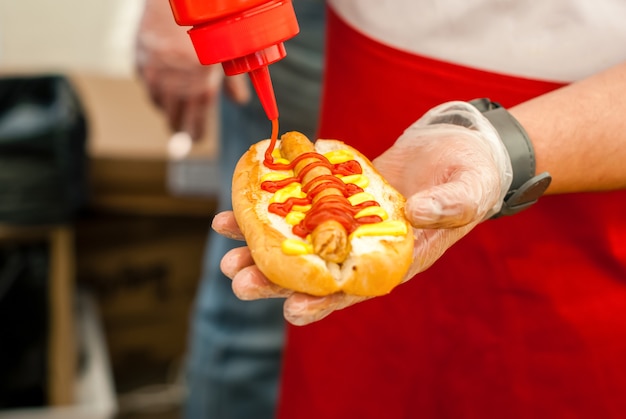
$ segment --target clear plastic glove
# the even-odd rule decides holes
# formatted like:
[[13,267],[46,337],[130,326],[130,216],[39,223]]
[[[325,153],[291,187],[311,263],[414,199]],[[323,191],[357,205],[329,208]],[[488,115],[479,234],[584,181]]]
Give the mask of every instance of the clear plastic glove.
[[161,0],[146,0],[144,11],[137,33],[135,61],[139,77],[146,87],[153,103],[165,113],[170,129],[174,132],[186,132],[194,139],[201,138],[204,133],[208,107],[215,104],[223,82],[228,95],[237,103],[246,103],[250,98],[250,90],[244,75],[224,78],[223,72],[220,65],[202,66],[199,62],[192,44],[184,28],[176,24],[168,2]]
[[433,108],[406,130],[390,149],[372,162],[386,179],[407,198],[405,214],[414,229],[415,239],[415,259],[406,279],[428,268],[452,245],[482,221],[496,214],[500,209],[513,177],[510,158],[498,134],[489,121],[473,106],[465,102],[448,102]]
[[[404,281],[428,268],[451,246],[482,221],[497,213],[512,180],[512,170],[508,154],[495,129],[472,105],[464,102],[449,102],[433,108],[403,133],[395,144],[373,162],[383,176],[407,198],[405,213],[413,228],[415,237],[414,262]],[[286,297],[283,316],[294,325],[303,325],[322,319],[332,312],[368,299],[340,293],[324,297],[306,295],[281,288],[269,282],[255,266],[247,246],[229,251],[222,260],[221,267],[224,273],[233,280],[233,290],[238,297],[245,300],[263,298]],[[212,227],[219,233],[235,239],[243,239],[231,212],[217,214]]]

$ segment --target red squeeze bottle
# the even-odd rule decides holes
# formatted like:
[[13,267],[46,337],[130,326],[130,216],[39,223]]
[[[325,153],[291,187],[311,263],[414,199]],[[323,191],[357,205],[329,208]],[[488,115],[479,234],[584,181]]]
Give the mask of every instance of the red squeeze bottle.
[[221,63],[227,76],[248,72],[250,78],[268,118],[272,120],[278,119],[278,111],[269,71],[267,66],[285,57],[286,53],[283,42],[298,34],[299,28],[291,0],[169,0],[177,24],[192,27],[188,32],[201,64],[206,65]]

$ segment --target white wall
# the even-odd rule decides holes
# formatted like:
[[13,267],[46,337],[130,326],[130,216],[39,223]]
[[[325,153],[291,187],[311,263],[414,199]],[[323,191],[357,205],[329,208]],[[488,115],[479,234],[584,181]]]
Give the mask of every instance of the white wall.
[[0,0],[0,68],[68,71],[126,77],[133,75],[133,63],[132,59],[135,30],[144,0]]

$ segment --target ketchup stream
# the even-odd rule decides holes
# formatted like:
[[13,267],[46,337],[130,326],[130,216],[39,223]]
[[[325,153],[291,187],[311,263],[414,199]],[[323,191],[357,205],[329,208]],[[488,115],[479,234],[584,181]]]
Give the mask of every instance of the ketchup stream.
[[[349,234],[361,225],[382,222],[382,218],[377,215],[373,215],[355,218],[356,214],[364,208],[371,206],[380,206],[377,202],[372,200],[363,202],[357,205],[352,205],[347,198],[364,190],[358,186],[345,183],[335,175],[343,175],[362,174],[362,167],[355,159],[333,165],[325,156],[316,152],[303,153],[289,163],[278,163],[274,161],[272,154],[275,148],[278,137],[278,119],[272,119],[272,133],[269,146],[265,152],[263,164],[271,170],[293,170],[298,163],[305,159],[316,159],[300,170],[298,176],[290,177],[282,180],[262,182],[261,187],[265,191],[273,193],[295,182],[301,183],[305,175],[314,168],[322,166],[328,168],[332,174],[320,176],[302,186],[302,191],[308,195],[304,198],[289,197],[284,203],[271,203],[268,208],[269,212],[285,217],[292,209],[294,205],[312,205],[301,222],[293,227],[293,233],[298,236],[304,238],[312,232],[317,226],[326,221],[331,220],[339,222]],[[330,186],[340,191],[342,195],[330,195],[321,197],[313,203],[314,199],[320,192]]]

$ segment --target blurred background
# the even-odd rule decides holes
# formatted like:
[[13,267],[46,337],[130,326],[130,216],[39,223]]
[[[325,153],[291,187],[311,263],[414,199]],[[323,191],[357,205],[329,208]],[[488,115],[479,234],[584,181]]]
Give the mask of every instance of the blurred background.
[[134,74],[133,61],[135,29],[143,6],[143,0],[0,0],[0,418],[176,418],[185,389],[181,378],[189,315],[199,276],[206,237],[216,205],[215,196],[219,181],[215,175],[216,138],[215,125],[183,160],[170,158],[167,147],[171,136],[161,115],[154,109]]

